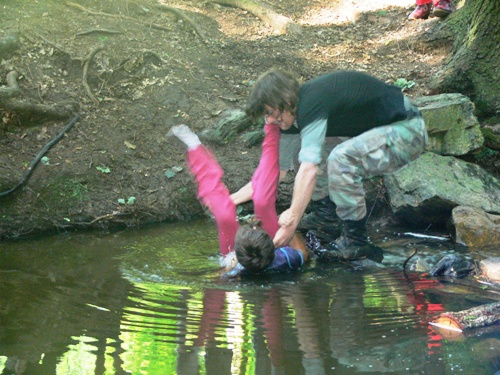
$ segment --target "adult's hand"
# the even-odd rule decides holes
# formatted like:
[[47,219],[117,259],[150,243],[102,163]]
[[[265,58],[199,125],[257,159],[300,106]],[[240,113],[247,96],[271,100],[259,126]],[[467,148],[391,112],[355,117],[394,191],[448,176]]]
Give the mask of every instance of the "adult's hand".
[[287,226],[289,227],[281,227],[277,232],[273,240],[274,245],[276,248],[286,246],[291,242],[295,234],[295,230],[296,228],[292,226]]
[[252,199],[253,189],[252,184],[253,183],[249,182],[238,191],[230,195],[230,197],[234,204],[237,205],[248,201]]
[[293,222],[292,211],[289,209],[287,209],[280,214],[278,222],[281,227],[287,227],[293,224]]

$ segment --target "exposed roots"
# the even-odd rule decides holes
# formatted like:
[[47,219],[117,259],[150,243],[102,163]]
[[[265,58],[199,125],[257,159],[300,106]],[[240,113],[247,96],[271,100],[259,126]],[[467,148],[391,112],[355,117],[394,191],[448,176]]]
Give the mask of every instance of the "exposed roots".
[[24,118],[30,121],[34,119],[53,120],[61,120],[66,119],[73,115],[75,111],[75,107],[72,105],[63,105],[55,104],[51,105],[36,103],[28,99],[24,99],[20,98],[22,94],[17,81],[18,79],[18,73],[14,71],[7,73],[7,86],[0,88],[0,106],[9,111],[15,112],[20,118]]
[[289,32],[299,34],[302,32],[301,27],[289,18],[275,12],[266,5],[255,0],[211,0],[210,2],[242,9],[247,11],[253,14],[272,27],[282,33],[286,33]]
[[97,104],[99,103],[99,101],[93,94],[87,82],[88,70],[89,65],[94,56],[100,51],[104,49],[104,46],[100,45],[93,49],[89,55],[84,61],[83,73],[82,80],[83,85],[87,94],[91,99],[91,100]]

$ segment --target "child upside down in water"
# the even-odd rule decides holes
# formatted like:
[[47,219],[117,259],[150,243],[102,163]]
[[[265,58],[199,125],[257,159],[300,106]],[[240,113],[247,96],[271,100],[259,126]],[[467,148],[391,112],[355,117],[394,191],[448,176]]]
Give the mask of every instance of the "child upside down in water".
[[224,172],[211,152],[202,145],[197,135],[185,125],[174,126],[167,135],[174,135],[188,147],[187,160],[190,171],[196,180],[198,188],[198,198],[211,212],[214,216],[218,230],[222,266],[234,276],[242,270],[253,273],[299,269],[309,258],[309,253],[304,243],[299,237],[295,236],[290,245],[276,249],[272,239],[279,228],[275,205],[279,174],[278,152],[280,135],[280,131],[277,125],[266,124],[264,127],[265,137],[262,147],[262,154],[261,159],[252,179],[254,209],[257,220],[251,224],[239,225],[236,213],[236,207],[225,184],[221,180]]

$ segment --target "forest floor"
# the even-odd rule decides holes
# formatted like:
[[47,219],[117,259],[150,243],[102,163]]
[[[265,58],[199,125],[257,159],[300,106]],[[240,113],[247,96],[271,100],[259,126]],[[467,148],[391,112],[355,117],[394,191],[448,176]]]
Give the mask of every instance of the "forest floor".
[[[0,83],[5,86],[7,74],[16,70],[23,98],[32,102],[72,106],[80,121],[44,156],[25,185],[0,200],[0,238],[13,238],[37,233],[74,228],[109,228],[117,226],[135,226],[155,222],[187,220],[204,213],[195,196],[194,185],[185,165],[183,147],[166,137],[169,127],[184,122],[197,132],[212,128],[232,110],[243,108],[253,83],[259,75],[272,67],[280,67],[306,80],[335,69],[353,69],[367,72],[391,84],[402,78],[416,83],[404,93],[411,97],[430,95],[428,84],[450,52],[451,43],[430,43],[428,36],[443,21],[436,18],[412,22],[406,18],[414,7],[414,1],[388,0],[265,0],[268,5],[300,26],[302,33],[279,33],[247,11],[206,2],[176,0],[167,4],[182,10],[194,24],[158,7],[159,2],[148,0],[81,0],[78,5],[58,0],[37,1],[5,0],[0,5],[2,23],[0,37],[15,34],[21,40],[20,47],[0,64]],[[0,107],[0,191],[7,191],[18,183],[39,151],[64,128],[70,120],[49,121],[23,116]],[[239,138],[225,145],[210,145],[225,171],[224,180],[232,192],[249,180],[258,162],[260,147],[247,148]],[[286,205],[290,197],[291,180],[281,188],[280,205]],[[84,71],[91,96],[83,84]],[[100,48],[85,65],[86,60],[96,48]]]

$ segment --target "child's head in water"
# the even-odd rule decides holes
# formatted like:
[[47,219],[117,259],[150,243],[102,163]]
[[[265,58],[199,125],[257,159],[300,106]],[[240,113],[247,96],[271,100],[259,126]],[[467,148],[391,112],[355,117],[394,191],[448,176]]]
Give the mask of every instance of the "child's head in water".
[[274,259],[274,252],[275,248],[272,239],[266,231],[262,227],[261,221],[257,220],[256,221],[242,225],[238,230],[235,239],[235,253],[240,264],[247,270],[251,272],[261,272],[270,266]]
[[[230,269],[236,265],[235,255],[240,265],[250,272],[261,272],[270,266],[274,259],[274,247],[273,240],[262,227],[261,220],[255,220],[241,226],[238,230],[235,238],[234,253],[232,251],[224,257],[220,264]],[[189,150],[197,148],[201,143],[198,136],[186,125],[182,124],[171,128],[168,135],[174,135],[186,145]]]

